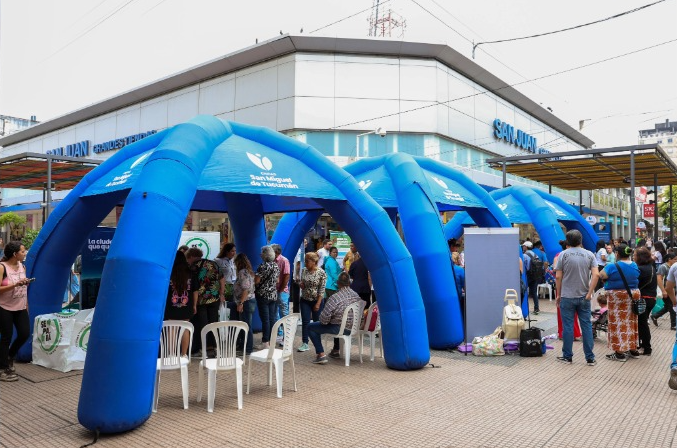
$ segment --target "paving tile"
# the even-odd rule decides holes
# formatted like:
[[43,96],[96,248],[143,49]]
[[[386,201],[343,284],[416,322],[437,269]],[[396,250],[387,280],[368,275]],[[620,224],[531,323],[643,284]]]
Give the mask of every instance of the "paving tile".
[[[253,446],[298,447],[541,447],[677,447],[677,392],[668,389],[669,362],[675,335],[665,318],[658,328],[652,326],[653,355],[621,364],[603,359],[608,350],[604,336],[594,343],[598,366],[586,367],[580,342],[574,342],[574,365],[563,365],[554,359],[561,351],[561,341],[549,341],[555,348],[541,358],[522,358],[515,356],[480,358],[442,350],[432,350],[430,362],[440,367],[408,372],[387,369],[382,358],[359,363],[357,347],[352,348],[350,368],[336,359],[324,366],[312,365],[313,352],[295,353],[298,392],[294,392],[290,366],[285,364],[283,398],[276,398],[275,385],[267,386],[267,371],[263,365],[253,365],[250,395],[244,395],[244,408],[238,411],[234,374],[218,374],[214,413],[206,412],[206,380],[202,403],[196,403],[198,370],[196,361],[189,366],[190,384],[189,410],[183,409],[179,372],[163,372],[158,410],[139,428],[122,434],[101,436],[95,447],[249,447]],[[77,423],[77,409],[82,372],[61,373],[33,365],[17,364],[20,382],[0,384],[0,447],[76,447],[91,442],[95,436]],[[554,302],[544,302],[538,324],[548,334],[556,330]]]

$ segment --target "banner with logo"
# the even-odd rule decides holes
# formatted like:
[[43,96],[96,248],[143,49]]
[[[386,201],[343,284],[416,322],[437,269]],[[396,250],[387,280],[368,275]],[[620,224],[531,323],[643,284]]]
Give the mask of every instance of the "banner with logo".
[[189,247],[195,247],[203,251],[203,258],[213,260],[217,256],[220,250],[221,238],[220,232],[209,232],[187,231],[183,231],[180,239],[179,246],[186,245]]
[[647,188],[645,187],[636,187],[635,190],[636,193],[635,198],[638,202],[646,202],[647,194]]
[[[249,194],[270,195],[269,206],[277,211],[319,208],[316,202],[303,198],[318,198],[344,200],[345,196],[329,181],[299,160],[291,156],[238,136],[233,135],[216,148],[200,177],[197,191],[224,191]],[[91,185],[83,196],[102,194],[130,188],[138,177],[153,151],[151,150],[121,163]],[[225,211],[228,204],[198,194],[195,199],[198,204],[203,200],[209,201],[211,208],[221,205]]]
[[643,204],[643,217],[646,218],[654,218],[655,216],[655,204]]
[[95,307],[104,266],[111,243],[116,229],[108,227],[98,227],[89,234],[87,241],[82,250],[81,256],[82,270],[81,274],[80,305],[80,309],[87,309]]
[[351,239],[346,232],[338,231],[330,231],[330,238],[333,243],[333,247],[337,247],[338,251],[337,259],[339,266],[343,266],[343,259],[349,250],[351,241]]
[[32,360],[34,364],[64,372],[68,372],[72,370],[82,370],[84,366],[94,309],[79,311],[66,311],[36,316],[35,321],[32,345]]

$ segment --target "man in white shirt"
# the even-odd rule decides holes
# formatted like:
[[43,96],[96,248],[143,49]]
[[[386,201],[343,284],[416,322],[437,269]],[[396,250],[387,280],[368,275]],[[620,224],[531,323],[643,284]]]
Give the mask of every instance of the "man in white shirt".
[[329,252],[333,244],[331,240],[326,238],[323,242],[323,247],[317,251],[318,256],[319,258],[318,262],[318,266],[324,269],[324,262],[325,258],[329,257]]

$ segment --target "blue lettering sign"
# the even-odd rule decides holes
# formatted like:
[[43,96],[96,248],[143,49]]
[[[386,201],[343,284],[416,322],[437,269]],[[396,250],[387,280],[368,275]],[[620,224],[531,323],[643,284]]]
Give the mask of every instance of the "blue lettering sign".
[[494,130],[493,134],[497,139],[505,141],[533,154],[550,154],[550,151],[544,148],[539,148],[537,139],[524,131],[517,129],[517,130],[511,125],[497,118],[493,121]]
[[[146,132],[133,135],[108,141],[103,143],[92,145],[92,152],[96,154],[109,151],[120,149],[129,144],[133,143],[157,132],[158,131],[152,130]],[[73,157],[86,157],[90,155],[90,140],[86,140],[80,142],[67,145],[65,147],[60,147],[48,150],[45,153],[49,155],[55,155]]]
[[146,132],[133,135],[108,141],[100,144],[93,145],[92,151],[96,154],[120,149],[129,144],[133,143],[142,139],[148,136],[156,133],[157,131],[154,130]]

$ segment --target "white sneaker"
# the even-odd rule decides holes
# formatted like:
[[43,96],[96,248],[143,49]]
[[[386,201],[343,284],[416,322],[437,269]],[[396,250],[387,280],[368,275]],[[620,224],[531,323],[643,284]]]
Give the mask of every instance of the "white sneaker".
[[297,351],[300,352],[304,352],[309,350],[309,347],[307,343],[302,343],[301,346],[298,347]]

